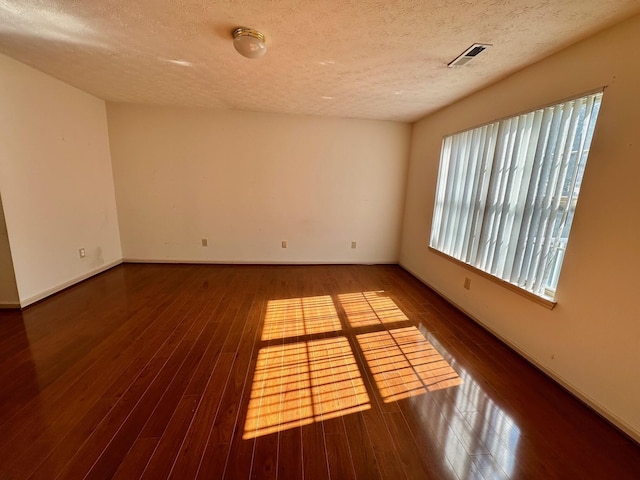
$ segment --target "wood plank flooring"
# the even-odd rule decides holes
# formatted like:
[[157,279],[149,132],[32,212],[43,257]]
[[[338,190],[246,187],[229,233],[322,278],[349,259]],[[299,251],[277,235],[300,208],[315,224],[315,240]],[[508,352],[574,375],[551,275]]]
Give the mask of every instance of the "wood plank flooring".
[[398,266],[264,266],[128,265],[119,266],[20,312],[0,310],[0,479],[378,479],[640,479],[640,447],[623,435]]

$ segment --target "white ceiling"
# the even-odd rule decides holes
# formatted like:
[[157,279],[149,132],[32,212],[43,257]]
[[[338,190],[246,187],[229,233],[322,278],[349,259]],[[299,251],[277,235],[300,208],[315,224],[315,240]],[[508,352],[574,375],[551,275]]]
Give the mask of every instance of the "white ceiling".
[[[324,0],[0,0],[0,52],[108,101],[335,116],[340,117],[413,121],[618,21],[640,12],[640,0]],[[265,33],[268,49],[266,56],[256,60],[243,59],[232,47],[231,30],[238,26],[253,27]],[[464,67],[449,68],[445,65],[475,42],[494,45]]]

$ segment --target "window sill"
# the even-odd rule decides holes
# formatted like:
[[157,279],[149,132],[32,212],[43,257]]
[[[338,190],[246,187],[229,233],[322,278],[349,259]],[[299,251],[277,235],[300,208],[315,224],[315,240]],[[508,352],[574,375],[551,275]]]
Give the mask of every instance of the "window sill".
[[557,302],[544,297],[541,297],[510,283],[481,270],[471,265],[465,263],[432,247],[428,246],[429,251],[438,255],[481,276],[518,294],[541,305],[550,310],[551,310],[556,306]]

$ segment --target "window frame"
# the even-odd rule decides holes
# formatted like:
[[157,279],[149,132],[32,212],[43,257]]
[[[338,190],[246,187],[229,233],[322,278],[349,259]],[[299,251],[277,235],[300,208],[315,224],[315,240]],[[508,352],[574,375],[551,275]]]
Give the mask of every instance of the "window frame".
[[[441,235],[440,231],[445,227],[449,219],[443,221],[443,216],[446,212],[445,207],[440,207],[442,190],[452,188],[448,181],[441,185],[442,180],[456,173],[450,167],[450,161],[459,162],[458,158],[445,151],[446,139],[468,133],[472,135],[484,128],[493,128],[492,136],[488,135],[482,141],[497,143],[503,142],[501,130],[510,121],[538,112],[543,112],[547,109],[600,94],[597,108],[587,113],[592,114],[595,110],[595,122],[590,116],[586,123],[581,123],[581,128],[586,130],[587,142],[584,149],[579,151],[584,155],[584,160],[578,159],[586,167],[591,150],[592,142],[595,135],[595,131],[604,96],[605,86],[596,89],[556,101],[518,113],[512,114],[452,133],[443,136],[438,165],[437,177],[429,236],[429,251],[438,255],[450,261],[538,303],[546,308],[553,309],[557,303],[556,298],[558,287],[557,279],[561,269],[563,257],[557,267],[559,255],[564,257],[570,235],[572,218],[570,222],[566,239],[558,235],[555,239],[560,241],[564,240],[564,248],[556,248],[555,257],[549,274],[543,278],[544,286],[543,293],[537,293],[483,269],[462,259],[469,256],[466,244],[474,241],[474,235],[467,230],[465,235],[448,237],[448,241],[457,244],[465,244],[463,252],[458,252],[459,258],[438,249],[435,245],[442,247],[442,240],[434,239],[434,230],[436,231],[435,235]],[[578,186],[578,195],[560,195],[560,204],[566,208],[568,204],[567,198],[571,198],[571,204],[569,208],[575,213],[579,191]],[[555,289],[546,288],[547,280],[552,277],[556,277]],[[461,175],[455,179],[455,185],[464,184],[465,180]],[[509,175],[501,175],[498,181],[510,181]],[[494,148],[491,152],[492,157],[491,162],[499,155]],[[553,229],[558,217],[552,219],[549,228]],[[476,197],[473,201],[484,201],[489,197]],[[470,142],[467,148],[482,148]],[[560,170],[555,178],[565,180]],[[487,221],[486,214],[481,217],[481,225]],[[473,175],[474,182],[478,183],[478,172]],[[489,176],[489,181],[496,181],[492,172]],[[564,141],[577,138],[569,134]],[[445,247],[446,250],[452,251],[452,246]],[[472,162],[481,162],[476,157]],[[442,171],[443,167],[447,169],[445,175]],[[473,168],[474,163],[469,163],[469,167]],[[467,196],[466,188],[463,195]],[[537,153],[537,147],[532,152]],[[568,165],[571,160],[566,160]],[[591,126],[592,132],[588,132]],[[576,172],[580,166],[576,166]],[[582,178],[578,184],[581,185]],[[541,190],[537,189],[536,194]],[[451,194],[447,190],[447,195]],[[461,196],[457,199],[461,201]]]

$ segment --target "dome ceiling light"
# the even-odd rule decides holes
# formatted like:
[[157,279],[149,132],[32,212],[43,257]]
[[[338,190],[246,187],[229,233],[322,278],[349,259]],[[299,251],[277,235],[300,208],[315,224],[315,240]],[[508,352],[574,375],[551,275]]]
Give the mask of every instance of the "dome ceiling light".
[[233,43],[236,50],[245,57],[252,59],[261,57],[265,54],[267,49],[264,35],[260,32],[254,29],[245,27],[238,27],[232,31],[233,39]]

